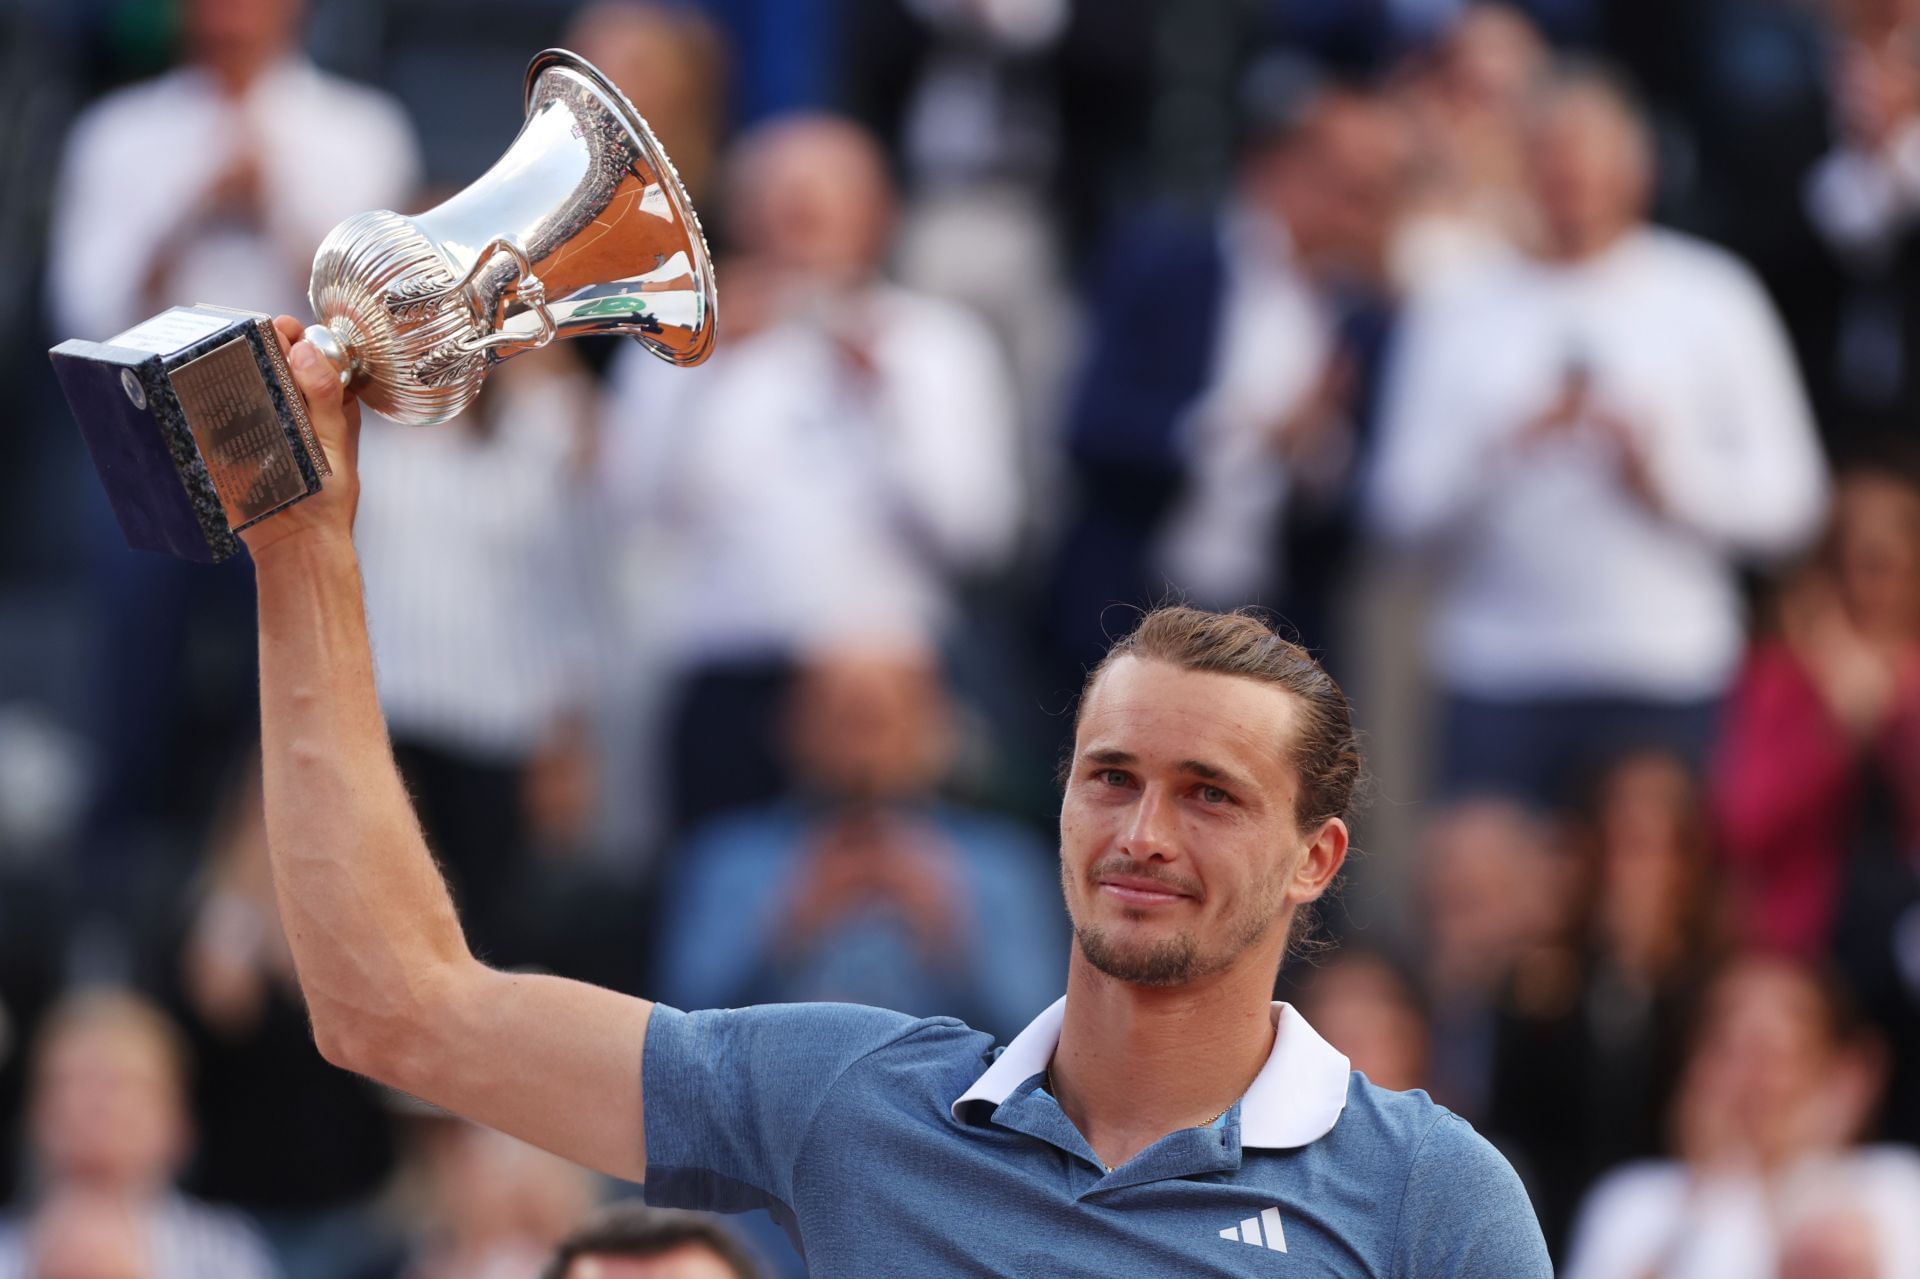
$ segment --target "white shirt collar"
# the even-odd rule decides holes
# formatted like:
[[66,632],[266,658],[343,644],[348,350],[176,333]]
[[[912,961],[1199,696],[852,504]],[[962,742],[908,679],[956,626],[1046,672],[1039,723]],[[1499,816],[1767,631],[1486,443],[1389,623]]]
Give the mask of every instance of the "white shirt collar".
[[[1338,1121],[1346,1102],[1351,1066],[1349,1059],[1322,1038],[1290,1004],[1276,1001],[1270,1007],[1276,1035],[1268,1060],[1240,1101],[1241,1146],[1282,1149],[1302,1147],[1328,1134]],[[961,1108],[974,1101],[1002,1104],[1022,1082],[1045,1070],[1058,1044],[1066,1006],[1063,996],[1028,1025],[950,1108],[956,1120],[962,1120]]]

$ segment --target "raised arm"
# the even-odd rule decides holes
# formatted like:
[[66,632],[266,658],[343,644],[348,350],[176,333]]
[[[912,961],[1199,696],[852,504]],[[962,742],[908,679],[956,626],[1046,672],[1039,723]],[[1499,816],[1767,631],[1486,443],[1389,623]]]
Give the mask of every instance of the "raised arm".
[[495,972],[473,958],[397,772],[376,693],[351,530],[357,491],[358,408],[344,402],[329,366],[299,338],[299,323],[284,316],[276,322],[335,472],[322,492],[246,532],[258,582],[264,797],[276,893],[321,1052],[333,1062],[611,1175],[641,1181],[645,1165],[640,1062],[652,1004],[575,981]]

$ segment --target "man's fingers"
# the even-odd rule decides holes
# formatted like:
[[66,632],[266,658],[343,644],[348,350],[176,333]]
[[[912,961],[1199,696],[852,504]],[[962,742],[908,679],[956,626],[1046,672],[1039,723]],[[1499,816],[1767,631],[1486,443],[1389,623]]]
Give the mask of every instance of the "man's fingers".
[[274,319],[273,326],[280,343],[283,355],[288,353],[292,345],[301,339],[305,327],[300,320],[290,315],[281,315]]
[[293,344],[287,356],[296,381],[307,401],[311,412],[338,415],[343,411],[342,390],[337,370],[313,345],[303,339]]
[[274,322],[275,331],[285,353],[297,388],[306,402],[315,430],[325,445],[336,468],[342,465],[352,468],[357,463],[358,407],[344,393],[336,367],[311,343],[304,339],[305,324],[291,316],[280,316]]
[[343,395],[337,370],[313,345],[304,340],[305,325],[295,317],[283,315],[273,320],[274,329],[293,372],[295,381],[308,403],[310,413],[335,415],[344,413]]

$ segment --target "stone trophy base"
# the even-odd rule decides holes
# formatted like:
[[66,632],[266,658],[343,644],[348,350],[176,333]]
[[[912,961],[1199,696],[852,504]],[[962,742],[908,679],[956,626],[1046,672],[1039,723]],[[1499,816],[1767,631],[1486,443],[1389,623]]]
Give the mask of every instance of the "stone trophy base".
[[50,351],[55,370],[130,546],[205,562],[219,562],[242,549],[236,532],[319,490],[329,470],[267,315],[198,304],[175,307],[103,343],[69,339]]

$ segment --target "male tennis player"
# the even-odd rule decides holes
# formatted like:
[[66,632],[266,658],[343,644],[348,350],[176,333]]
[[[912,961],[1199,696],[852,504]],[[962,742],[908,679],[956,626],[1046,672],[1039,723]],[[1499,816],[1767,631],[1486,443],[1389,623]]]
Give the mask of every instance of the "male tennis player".
[[687,1013],[561,978],[494,972],[472,956],[391,760],[375,691],[352,541],[358,418],[317,353],[299,341],[290,358],[336,472],[322,493],[248,531],[259,587],[265,807],[280,906],[321,1050],[331,1061],[615,1176],[643,1182],[654,1203],[727,1210],[768,1207],[786,1226],[817,1276],[1280,1275],[1545,1279],[1552,1273],[1538,1227],[1514,1172],[1469,1126],[1423,1097],[1374,1088],[1271,991],[1295,910],[1324,893],[1343,863],[1359,759],[1344,695],[1304,652],[1249,618],[1175,609],[1152,615],[1095,671],[1082,697],[1061,814],[1061,877],[1076,936],[1065,997],[996,1055],[988,1037],[957,1022],[833,1004]]

